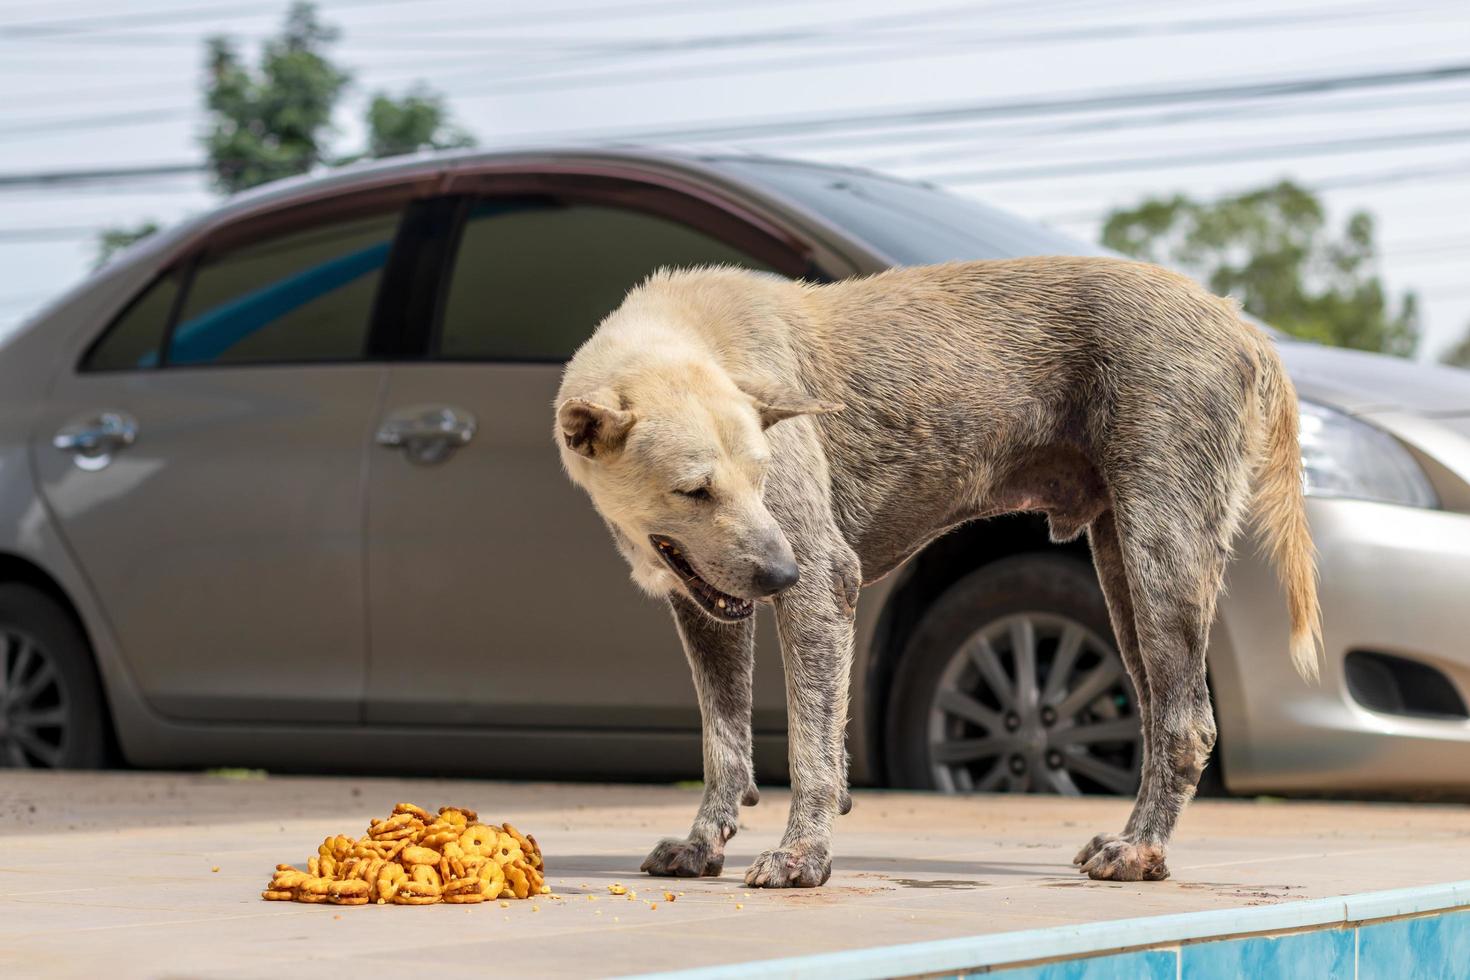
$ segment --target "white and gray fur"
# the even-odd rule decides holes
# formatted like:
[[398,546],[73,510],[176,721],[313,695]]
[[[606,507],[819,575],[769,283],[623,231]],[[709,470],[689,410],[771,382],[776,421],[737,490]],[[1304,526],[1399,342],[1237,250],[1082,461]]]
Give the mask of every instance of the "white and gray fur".
[[[708,596],[773,600],[787,678],[792,800],[786,835],[746,871],[749,885],[818,886],[829,877],[833,818],[848,807],[845,739],[854,611],[861,585],[886,575],[936,536],[968,520],[1017,511],[1044,512],[1058,542],[1087,533],[1121,653],[1137,692],[1146,749],[1138,801],[1122,833],[1096,836],[1075,859],[1092,878],[1139,880],[1166,877],[1165,846],[1212,750],[1215,728],[1205,682],[1205,642],[1236,532],[1252,511],[1279,568],[1292,616],[1291,655],[1302,676],[1315,677],[1320,633],[1312,552],[1301,499],[1295,394],[1267,337],[1194,282],[1152,265],[1098,258],[1040,258],[905,268],[828,285],[788,282],[724,267],[659,273],[631,292],[566,367],[554,434],[571,478],[587,490],[644,589],[668,598],[693,672],[705,726],[705,796],[688,838],[661,841],[642,866],[653,874],[719,874],[740,803],[755,802],[750,726],[753,625]],[[781,580],[780,567],[792,559],[800,578]]]

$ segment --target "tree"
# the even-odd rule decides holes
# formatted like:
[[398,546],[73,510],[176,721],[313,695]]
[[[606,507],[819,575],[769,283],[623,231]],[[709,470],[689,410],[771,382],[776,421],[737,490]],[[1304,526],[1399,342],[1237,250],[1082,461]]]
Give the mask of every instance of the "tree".
[[1174,266],[1198,278],[1216,292],[1236,296],[1248,312],[1289,333],[1322,343],[1405,356],[1412,355],[1419,341],[1418,300],[1412,292],[1403,295],[1395,310],[1376,271],[1373,218],[1365,212],[1352,213],[1338,236],[1328,229],[1324,206],[1314,194],[1287,180],[1268,187],[1204,203],[1181,195],[1146,200],[1135,208],[1111,212],[1103,226],[1102,244],[1133,257]]
[[320,23],[312,3],[297,2],[289,9],[281,35],[265,42],[257,70],[247,69],[230,38],[219,36],[207,40],[208,80],[204,99],[211,116],[211,128],[204,141],[216,186],[226,194],[307,171],[326,158],[325,144],[332,134],[331,119],[337,100],[351,76],[328,61],[324,49],[339,37],[337,31]]
[[1441,354],[1440,361],[1447,365],[1470,369],[1470,324],[1467,324],[1465,333],[1461,339]]
[[383,158],[415,152],[421,149],[447,149],[474,146],[474,138],[449,122],[443,97],[421,84],[413,87],[398,101],[380,92],[373,98],[367,113],[369,143],[367,154],[374,158]]
[[130,228],[116,228],[104,230],[99,238],[97,255],[94,268],[101,268],[113,255],[137,241],[147,237],[160,229],[156,221],[148,220]]
[[[444,98],[423,84],[413,86],[399,99],[377,92],[367,110],[368,144],[364,152],[342,156],[332,153],[333,116],[340,99],[351,82],[351,74],[333,64],[327,52],[340,33],[319,20],[313,3],[297,1],[289,10],[280,34],[265,42],[256,68],[245,64],[233,39],[221,35],[206,41],[207,80],[204,95],[210,127],[203,141],[215,189],[228,194],[281,178],[305,173],[321,164],[397,155],[421,150],[471,146],[475,142],[469,134],[450,123]],[[132,229],[105,230],[99,243],[100,264],[123,247],[158,229],[151,221]]]

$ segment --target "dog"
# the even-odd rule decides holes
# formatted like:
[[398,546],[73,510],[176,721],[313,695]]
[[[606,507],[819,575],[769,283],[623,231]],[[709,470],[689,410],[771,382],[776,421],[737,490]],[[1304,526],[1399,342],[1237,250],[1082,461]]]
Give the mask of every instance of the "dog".
[[643,590],[668,600],[691,668],[703,718],[704,794],[688,837],[659,841],[641,868],[654,875],[719,875],[741,805],[757,801],[751,757],[751,686],[756,602],[773,602],[786,676],[792,801],[780,846],[760,854],[744,876],[750,887],[814,887],[829,879],[834,818],[849,807],[845,734],[854,616],[861,586],[885,576],[937,536],[967,521],[1014,512],[1042,512],[1057,543],[1086,533],[1121,655],[1134,685],[1144,741],[1141,785],[1123,832],[1094,836],[1073,861],[1093,879],[1131,881],[1167,878],[1166,845],[1210,755],[1216,733],[1204,672],[1206,640],[1238,528],[1251,514],[1279,573],[1290,611],[1289,654],[1302,677],[1316,679],[1321,638],[1313,549],[1303,508],[1296,395],[1267,336],[1240,316],[1236,305],[1163,268],[1119,259],[1048,257],[901,268],[830,284],[810,284],[728,267],[662,270],[632,290],[568,363],[555,406],[555,437],[569,478],[588,493]]

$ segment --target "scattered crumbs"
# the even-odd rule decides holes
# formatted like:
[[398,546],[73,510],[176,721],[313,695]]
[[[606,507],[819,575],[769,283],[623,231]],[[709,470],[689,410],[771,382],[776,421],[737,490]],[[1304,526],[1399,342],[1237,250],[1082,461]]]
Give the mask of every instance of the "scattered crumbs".
[[342,916],[339,914],[335,914],[333,917],[334,920],[341,920]]
[[500,901],[500,907],[509,909],[510,905],[508,901]]
[[656,910],[658,906],[657,902],[648,902],[650,910]]
[[534,904],[530,907],[532,912],[539,912],[539,906]]
[[627,889],[619,883],[614,883],[607,886],[609,893],[613,895],[620,895],[627,894]]
[[211,867],[211,873],[217,873],[220,871],[220,867],[216,865]]
[[589,901],[593,901],[593,902],[597,901],[597,896],[589,893],[586,897]]
[[739,910],[743,909],[743,903],[736,903],[735,907],[738,911]]

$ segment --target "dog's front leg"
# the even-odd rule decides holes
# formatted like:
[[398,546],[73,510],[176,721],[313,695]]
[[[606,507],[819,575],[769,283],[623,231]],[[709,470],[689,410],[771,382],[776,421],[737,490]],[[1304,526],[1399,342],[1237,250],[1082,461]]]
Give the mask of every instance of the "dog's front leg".
[[720,875],[723,867],[725,845],[737,830],[739,804],[754,805],[760,798],[754,784],[751,756],[751,698],[754,643],[754,620],[722,624],[707,617],[680,593],[670,597],[674,616],[692,671],[703,722],[704,792],[698,813],[687,839],[669,838],[659,842],[640,867],[651,875],[691,877]]
[[801,582],[776,600],[777,624],[786,676],[789,752],[792,797],[787,826],[779,847],[760,854],[745,875],[746,884],[755,887],[815,887],[825,883],[831,874],[831,834],[835,816],[850,806],[846,783],[845,733],[857,579],[855,560],[832,562],[834,568],[854,567],[851,573],[840,569],[829,576],[804,572]]

